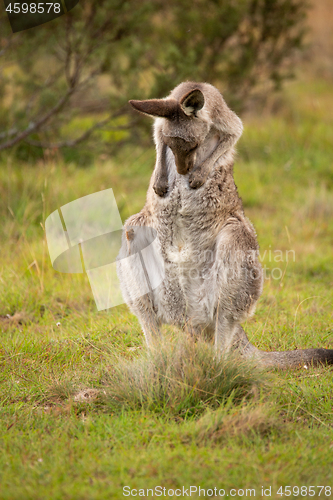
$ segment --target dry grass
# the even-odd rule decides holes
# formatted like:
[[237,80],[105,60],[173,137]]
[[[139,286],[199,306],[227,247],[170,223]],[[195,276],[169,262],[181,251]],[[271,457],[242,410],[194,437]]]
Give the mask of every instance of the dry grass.
[[216,356],[214,346],[201,340],[194,342],[191,338],[184,336],[173,341],[167,339],[156,348],[131,361],[120,359],[111,376],[107,387],[108,401],[112,408],[128,408],[135,410],[142,408],[152,411],[165,412],[174,415],[189,416],[201,414],[206,408],[217,408],[231,398],[234,404],[240,403],[243,399],[253,395],[253,389],[262,383],[263,375],[260,371],[249,363],[233,356],[220,358]]

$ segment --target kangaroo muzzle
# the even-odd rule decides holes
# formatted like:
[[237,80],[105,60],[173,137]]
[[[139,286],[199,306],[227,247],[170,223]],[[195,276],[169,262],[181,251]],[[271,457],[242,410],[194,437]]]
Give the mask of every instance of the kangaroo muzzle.
[[195,162],[198,143],[194,141],[187,141],[179,137],[175,137],[165,136],[164,139],[165,144],[171,149],[174,155],[177,172],[182,175],[186,175],[190,171],[193,169]]

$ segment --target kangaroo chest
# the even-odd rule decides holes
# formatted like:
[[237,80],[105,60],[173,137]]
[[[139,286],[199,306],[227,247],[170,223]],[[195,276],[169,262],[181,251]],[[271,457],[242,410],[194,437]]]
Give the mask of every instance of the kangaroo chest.
[[171,193],[166,199],[158,200],[158,205],[154,211],[158,218],[158,230],[161,247],[165,260],[185,267],[188,265],[204,265],[204,254],[210,251],[214,252],[215,242],[221,222],[220,212],[216,212],[215,207],[210,206],[209,196],[204,189],[195,191],[188,186],[187,176],[179,176]]

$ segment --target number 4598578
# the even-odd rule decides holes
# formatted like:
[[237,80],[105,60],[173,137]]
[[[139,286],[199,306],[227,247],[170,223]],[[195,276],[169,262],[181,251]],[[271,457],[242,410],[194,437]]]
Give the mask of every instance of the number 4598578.
[[281,485],[277,491],[277,495],[286,496],[307,496],[311,497],[317,495],[318,497],[322,495],[330,498],[332,490],[331,486],[302,486],[300,487],[296,486],[290,487],[292,486],[284,486],[283,488]]
[[29,3],[31,4],[25,3],[11,3],[6,7],[6,11],[10,13],[33,13],[31,14],[38,13],[45,13],[43,12],[50,13],[53,7],[53,12],[57,14],[61,12],[61,7],[60,3],[56,3],[50,2],[52,3]]

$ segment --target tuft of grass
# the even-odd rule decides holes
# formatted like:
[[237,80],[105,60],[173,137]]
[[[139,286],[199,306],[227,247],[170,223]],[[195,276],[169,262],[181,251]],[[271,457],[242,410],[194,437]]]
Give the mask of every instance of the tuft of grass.
[[196,341],[185,335],[175,341],[165,340],[159,345],[150,351],[145,352],[142,356],[131,361],[120,359],[110,376],[110,380],[107,389],[107,398],[110,406],[115,410],[122,408],[134,410],[143,409],[150,411],[185,417],[198,416],[207,408],[215,409],[224,404],[230,399],[236,404],[251,396],[263,381],[263,373],[249,363],[231,356],[217,357],[214,346],[201,340]]

